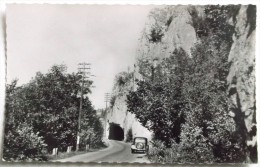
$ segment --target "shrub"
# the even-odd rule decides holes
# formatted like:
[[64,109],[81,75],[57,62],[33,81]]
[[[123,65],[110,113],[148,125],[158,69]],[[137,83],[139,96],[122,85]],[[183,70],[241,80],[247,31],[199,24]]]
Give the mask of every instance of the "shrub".
[[[244,146],[245,140],[242,133],[237,131],[236,125],[234,121],[228,114],[230,105],[227,93],[228,86],[226,80],[229,70],[228,56],[232,43],[232,36],[234,33],[234,26],[228,21],[237,11],[238,6],[205,6],[203,18],[194,7],[189,10],[192,19],[190,24],[195,28],[198,38],[197,42],[191,50],[191,55],[189,58],[181,48],[174,51],[172,55],[166,58],[161,58],[156,67],[148,60],[143,60],[139,61],[140,67],[140,71],[144,78],[143,81],[138,82],[138,89],[134,92],[130,92],[127,98],[128,111],[134,113],[141,124],[153,132],[155,144],[150,153],[151,159],[156,162],[174,163],[181,162],[201,162],[205,163],[210,162],[243,162],[245,159]],[[151,75],[151,80],[148,79]]]
[[[154,70],[154,77],[150,80],[139,81],[137,84],[139,86],[135,92],[131,91],[127,96],[127,103],[128,111],[134,114],[143,126],[150,130],[155,134],[155,138],[162,141],[168,146],[169,148],[171,144],[170,140],[173,139],[179,143],[180,127],[184,122],[184,113],[183,111],[184,101],[182,93],[182,85],[185,72],[188,65],[189,58],[183,49],[176,49],[170,57],[162,60]],[[150,68],[149,63],[148,66],[143,66],[146,68]]]
[[113,108],[115,104],[116,98],[116,97],[117,96],[113,95],[110,100],[110,106]]
[[126,137],[126,142],[132,142],[133,138],[132,129],[131,127],[130,129],[128,129]]
[[45,161],[46,157],[45,156],[47,152],[46,145],[43,140],[44,139],[37,134],[39,133],[34,133],[32,127],[31,127],[26,124],[22,124],[15,129],[17,130],[6,130],[4,138],[4,146],[3,159],[9,161],[19,161],[24,160],[29,161],[34,160],[41,161]]
[[66,73],[66,65],[56,65],[51,68],[49,72],[45,74],[38,72],[34,78],[30,82],[19,87],[16,86],[17,80],[6,86],[6,94],[5,117],[6,115],[5,129],[4,148],[3,157],[7,160],[46,160],[43,156],[47,148],[49,154],[53,148],[57,148],[61,151],[66,151],[68,146],[75,146],[76,142],[78,127],[78,107],[80,103],[79,93],[83,92],[82,105],[82,109],[81,126],[89,130],[94,129],[91,131],[84,131],[81,129],[83,134],[81,139],[87,141],[94,146],[100,145],[103,135],[103,130],[102,125],[87,95],[89,94],[92,81],[86,80],[87,84],[81,90],[81,84],[82,76],[74,73],[70,74]]
[[157,43],[162,41],[161,40],[164,34],[163,33],[161,29],[155,29],[155,28],[151,30],[150,38],[149,41],[153,43]]
[[149,150],[148,157],[152,162],[157,163],[181,163],[190,162],[188,158],[190,157],[184,157],[182,153],[182,149],[180,144],[178,144],[174,141],[171,142],[172,144],[170,148],[167,148],[164,143],[159,140],[155,140],[152,142],[152,146]]

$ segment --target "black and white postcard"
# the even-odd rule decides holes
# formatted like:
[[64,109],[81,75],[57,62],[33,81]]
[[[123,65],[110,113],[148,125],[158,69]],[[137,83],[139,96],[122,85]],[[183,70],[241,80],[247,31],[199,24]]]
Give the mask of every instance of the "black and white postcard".
[[218,164],[222,163],[253,164],[258,163],[257,141],[256,84],[256,36],[257,4],[163,4],[149,5],[127,4],[123,5],[89,4],[7,3],[5,10],[6,69],[2,152],[2,162],[26,162],[89,162],[171,164]]

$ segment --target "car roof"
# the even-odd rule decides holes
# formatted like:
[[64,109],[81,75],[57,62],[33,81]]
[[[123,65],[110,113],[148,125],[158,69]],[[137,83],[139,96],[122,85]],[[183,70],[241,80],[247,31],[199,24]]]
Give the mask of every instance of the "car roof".
[[147,141],[147,138],[145,137],[134,137],[134,139],[140,138],[141,139],[146,139]]

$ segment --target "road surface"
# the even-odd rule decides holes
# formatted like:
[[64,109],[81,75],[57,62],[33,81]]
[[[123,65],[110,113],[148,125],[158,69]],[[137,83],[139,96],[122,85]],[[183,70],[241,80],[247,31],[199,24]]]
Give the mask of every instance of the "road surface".
[[63,159],[57,160],[54,162],[120,162],[118,163],[125,162],[131,162],[129,163],[136,162],[143,163],[147,163],[151,162],[147,159],[147,157],[142,154],[131,154],[131,145],[122,141],[109,140],[108,142],[107,142],[109,146],[107,148],[94,152],[89,152],[84,154],[78,155],[71,157]]

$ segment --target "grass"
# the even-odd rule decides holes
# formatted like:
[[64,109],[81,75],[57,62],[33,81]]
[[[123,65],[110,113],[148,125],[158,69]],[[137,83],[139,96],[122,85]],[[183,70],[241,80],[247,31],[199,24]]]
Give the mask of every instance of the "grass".
[[49,161],[53,160],[57,160],[67,158],[78,155],[90,152],[94,152],[105,148],[108,146],[103,145],[103,146],[96,148],[91,148],[87,151],[71,151],[70,153],[64,152],[58,152],[58,155],[52,155],[50,154],[46,155],[46,156],[48,160]]

